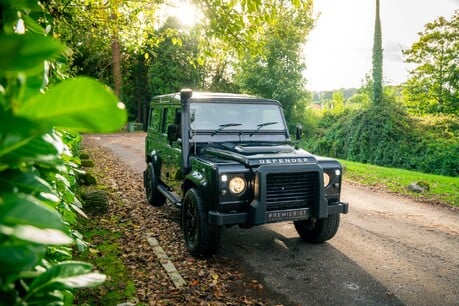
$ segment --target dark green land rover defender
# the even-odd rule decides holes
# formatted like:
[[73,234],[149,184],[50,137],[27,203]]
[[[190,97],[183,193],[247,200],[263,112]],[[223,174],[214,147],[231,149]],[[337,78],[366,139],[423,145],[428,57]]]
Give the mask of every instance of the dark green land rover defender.
[[245,227],[291,220],[300,236],[305,242],[320,243],[332,238],[338,230],[341,213],[348,213],[348,204],[340,201],[342,167],[336,160],[317,157],[301,149],[294,149],[280,105],[277,101],[245,95],[183,91],[177,93],[153,97],[150,107],[145,150],[147,167],[144,173],[144,184],[148,202],[155,206],[163,205],[167,199],[180,208],[182,226],[187,249],[193,256],[207,256],[215,253],[220,243],[221,227],[235,225]]

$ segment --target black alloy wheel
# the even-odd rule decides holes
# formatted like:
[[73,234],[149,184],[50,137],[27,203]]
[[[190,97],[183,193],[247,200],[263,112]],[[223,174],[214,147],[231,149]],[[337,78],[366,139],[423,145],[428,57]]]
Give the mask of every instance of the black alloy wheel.
[[220,243],[221,227],[208,224],[207,219],[207,213],[204,208],[203,202],[197,190],[192,188],[186,192],[181,209],[182,215],[182,225],[186,246],[191,255],[198,257],[204,256],[206,257],[214,254],[217,250]]

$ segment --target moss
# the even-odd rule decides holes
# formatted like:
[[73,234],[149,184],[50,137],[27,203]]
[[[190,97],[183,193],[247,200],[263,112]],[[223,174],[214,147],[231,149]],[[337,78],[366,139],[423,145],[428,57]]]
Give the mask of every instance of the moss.
[[92,160],[86,159],[81,159],[81,167],[94,167],[94,162]]
[[[129,301],[135,301],[136,293],[136,289],[134,283],[130,280],[130,276],[123,262],[120,258],[120,246],[122,234],[109,228],[100,228],[100,223],[93,220],[86,220],[80,223],[81,227],[79,230],[83,235],[91,247],[84,252],[75,256],[75,258],[88,261],[95,265],[96,269],[107,275],[107,279],[105,283],[99,287],[77,291],[75,295],[75,299],[74,304],[79,305],[83,304],[96,305],[115,305]],[[111,224],[115,220],[109,220]]]

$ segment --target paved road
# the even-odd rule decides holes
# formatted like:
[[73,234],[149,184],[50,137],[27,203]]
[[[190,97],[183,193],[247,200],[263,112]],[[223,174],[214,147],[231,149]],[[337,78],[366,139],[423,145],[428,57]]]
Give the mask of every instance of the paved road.
[[[293,304],[306,305],[459,305],[459,210],[424,204],[382,192],[376,192],[344,183],[342,199],[350,203],[350,213],[342,216],[340,229],[337,235],[329,242],[319,245],[304,244],[299,240],[291,222],[259,226],[246,231],[235,227],[224,230],[220,254],[240,258],[248,271],[262,280],[273,294],[284,297]],[[135,171],[140,174],[144,168],[144,133],[128,134],[86,136],[98,139],[100,144],[110,149]]]

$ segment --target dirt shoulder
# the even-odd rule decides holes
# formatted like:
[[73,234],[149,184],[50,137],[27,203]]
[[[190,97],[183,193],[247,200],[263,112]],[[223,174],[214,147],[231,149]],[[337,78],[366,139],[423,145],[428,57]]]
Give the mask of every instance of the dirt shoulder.
[[[92,217],[91,222],[119,236],[119,247],[118,254],[135,286],[136,294],[131,303],[153,305],[175,305],[179,304],[208,305],[275,305],[286,304],[280,296],[274,296],[255,279],[249,278],[236,260],[220,256],[207,259],[195,259],[188,254],[184,247],[182,233],[178,222],[179,218],[177,209],[166,205],[159,208],[146,204],[141,176],[131,170],[131,168],[119,160],[110,150],[100,146],[91,137],[85,137],[83,145],[95,165],[93,169],[87,169],[95,174],[100,185],[103,185],[108,192],[110,201],[109,214],[98,217]],[[178,290],[167,275],[146,239],[147,232],[156,239],[174,264],[187,284]],[[91,294],[96,297],[118,288],[111,282],[108,286],[103,286],[93,289]],[[103,243],[93,236],[92,248],[97,250],[97,243]],[[96,269],[108,273],[102,265]],[[108,276],[113,281],[116,275]]]

